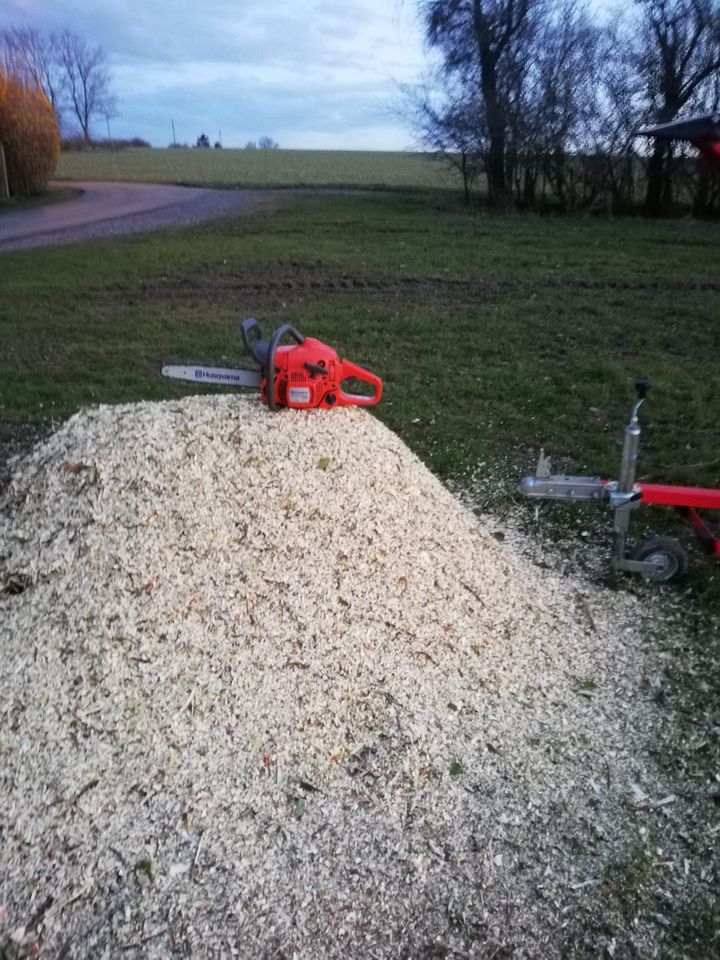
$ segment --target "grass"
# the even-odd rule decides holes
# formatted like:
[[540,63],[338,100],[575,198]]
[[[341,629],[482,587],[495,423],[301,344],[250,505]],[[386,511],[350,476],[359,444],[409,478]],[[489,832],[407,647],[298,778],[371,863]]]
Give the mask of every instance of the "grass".
[[60,180],[117,180],[217,186],[265,188],[294,187],[336,187],[399,189],[458,188],[457,175],[452,174],[445,163],[425,154],[408,152],[198,149],[132,148],[116,151],[63,152],[56,175]]
[[[268,331],[284,320],[334,345],[345,356],[373,367],[385,380],[385,394],[376,412],[445,481],[471,487],[477,504],[501,512],[516,503],[515,482],[532,464],[541,443],[554,455],[556,468],[615,476],[636,375],[650,376],[654,385],[644,409],[640,475],[647,480],[720,486],[720,384],[717,371],[720,230],[717,223],[470,216],[453,207],[447,195],[395,195],[285,199],[251,217],[92,244],[1,254],[0,263],[0,440],[44,430],[85,404],[167,398],[198,390],[160,379],[160,363],[172,359],[234,361],[242,356],[237,325],[242,316],[255,315]],[[671,702],[681,720],[661,745],[670,784],[701,718],[714,716],[719,691],[717,611],[720,607],[720,578],[695,556],[691,575],[682,587],[666,588],[693,629],[683,633],[682,645],[666,645]],[[677,957],[715,950],[716,904],[711,895],[699,911],[679,914]],[[609,519],[587,509],[557,506],[547,529],[581,529],[592,515],[610,543]],[[684,781],[676,791],[698,790],[716,768],[717,750],[710,745],[707,771]],[[647,881],[642,859],[629,857],[625,878],[641,894]],[[662,512],[640,512],[666,534],[673,532],[673,517]],[[713,799],[706,797],[697,807],[707,824]]]

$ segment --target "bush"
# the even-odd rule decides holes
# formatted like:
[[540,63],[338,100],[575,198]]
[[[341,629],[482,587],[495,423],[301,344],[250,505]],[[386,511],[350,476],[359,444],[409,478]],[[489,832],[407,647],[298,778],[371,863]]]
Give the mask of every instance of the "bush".
[[43,192],[55,170],[59,157],[60,137],[56,118],[50,102],[39,87],[23,83],[19,79],[6,75],[0,68],[0,141],[4,148],[10,192],[13,196],[31,195]]

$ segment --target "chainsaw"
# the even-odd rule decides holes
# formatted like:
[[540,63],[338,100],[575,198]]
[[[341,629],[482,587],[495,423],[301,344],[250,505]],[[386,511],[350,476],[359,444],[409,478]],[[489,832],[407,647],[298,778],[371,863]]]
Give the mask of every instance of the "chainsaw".
[[[306,409],[356,405],[367,406],[378,403],[382,394],[382,380],[362,366],[340,358],[334,349],[317,339],[303,336],[290,323],[279,326],[267,341],[263,339],[261,330],[255,318],[247,318],[241,323],[240,332],[246,352],[258,365],[259,369],[172,364],[164,365],[161,371],[164,377],[199,383],[260,389],[262,399],[273,412],[282,407]],[[350,382],[359,383],[373,392],[355,393],[348,390]],[[281,338],[290,336],[296,343],[280,344]]]

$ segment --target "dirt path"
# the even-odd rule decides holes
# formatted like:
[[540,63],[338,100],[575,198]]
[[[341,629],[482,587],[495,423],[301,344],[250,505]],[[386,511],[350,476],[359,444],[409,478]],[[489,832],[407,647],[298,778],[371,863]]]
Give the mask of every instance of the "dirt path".
[[78,242],[94,238],[109,237],[161,228],[175,224],[183,224],[253,209],[270,196],[270,192],[245,190],[224,190],[153,184],[90,182],[79,182],[73,185],[83,191],[79,196],[66,201],[4,215],[0,219],[0,252],[24,248]]

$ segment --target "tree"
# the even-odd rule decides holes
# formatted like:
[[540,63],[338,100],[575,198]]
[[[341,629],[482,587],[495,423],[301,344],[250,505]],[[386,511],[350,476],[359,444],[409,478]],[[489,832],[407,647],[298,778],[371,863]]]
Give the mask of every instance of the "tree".
[[58,58],[64,72],[65,90],[68,108],[79,124],[86,143],[91,141],[90,124],[96,116],[113,116],[116,109],[116,102],[110,91],[110,78],[105,55],[100,46],[92,46],[77,35],[69,31],[64,31],[57,39]]
[[201,148],[210,148],[210,142],[208,136],[203,133],[197,138],[196,147]]
[[513,197],[518,206],[535,208],[544,202],[548,189],[563,208],[573,207],[584,200],[587,191],[579,171],[577,152],[588,141],[583,131],[592,110],[601,30],[592,21],[583,4],[572,0],[537,0],[483,3],[479,0],[435,1],[425,5],[430,30],[442,30],[443,66],[439,74],[441,95],[411,94],[411,115],[421,140],[448,158],[461,171],[467,201],[471,183],[482,165],[487,173],[489,201],[496,206],[506,206]]
[[[687,104],[709,107],[710,87],[720,69],[720,3],[716,0],[636,0],[640,13],[640,42],[636,54],[638,71],[645,87],[647,102],[647,119],[657,122],[668,122],[674,119]],[[645,209],[649,215],[657,215],[672,198],[671,162],[672,148],[659,139],[655,142],[648,164]]]
[[54,34],[46,35],[34,28],[24,27],[0,31],[0,48],[2,52],[2,61],[6,74],[20,78],[25,83],[31,83],[42,89],[53,108],[59,126],[61,118],[61,97],[63,86],[63,73],[58,59],[57,48],[57,38]]
[[585,8],[572,0],[563,0],[547,4],[537,14],[532,31],[526,31],[520,49],[521,64],[507,77],[513,91],[509,101],[506,169],[514,184],[518,205],[533,208],[546,201],[546,190],[550,192],[554,204],[566,210],[588,202],[588,185],[585,180],[580,160],[588,143],[587,126],[594,109],[598,54],[601,31],[591,20]]
[[260,137],[258,141],[258,149],[279,149],[279,144],[272,139],[272,137],[266,135]]
[[522,75],[526,66],[521,55],[522,48],[533,31],[545,0],[420,0],[428,44],[441,51],[445,75],[459,77],[464,86],[478,92],[482,101],[484,120],[484,151],[489,203],[503,208],[509,201],[507,169],[508,126],[517,84],[512,82]]
[[472,207],[472,189],[475,179],[482,168],[483,156],[478,134],[482,126],[482,110],[476,100],[468,100],[463,87],[446,77],[447,83],[440,83],[440,93],[434,93],[432,81],[418,89],[407,85],[401,88],[404,100],[403,113],[409,113],[417,140],[425,146],[429,147],[460,173],[463,183],[464,200],[468,207]]
[[643,121],[643,106],[642,83],[630,52],[633,46],[622,19],[616,18],[601,31],[596,57],[597,66],[593,103],[587,114],[585,129],[586,146],[583,161],[597,199],[605,198],[607,209],[620,213],[627,212],[635,206],[639,163],[634,148],[637,132]]
[[638,129],[649,120],[664,122],[674,119],[680,111],[709,112],[720,106],[720,0],[634,0],[634,6],[603,26],[589,14],[588,0],[419,0],[428,44],[440,53],[441,63],[432,86],[405,95],[418,138],[459,168],[468,201],[474,176],[482,168],[486,173],[489,204],[503,208],[513,201],[520,207],[539,208],[548,203],[567,211],[581,206],[622,211],[632,208],[640,191],[646,189],[645,210],[655,214],[681,189],[684,199],[694,198],[694,209],[708,211],[718,201],[713,179],[684,156],[673,165],[671,147],[661,140],[653,144],[644,185],[635,147]]

